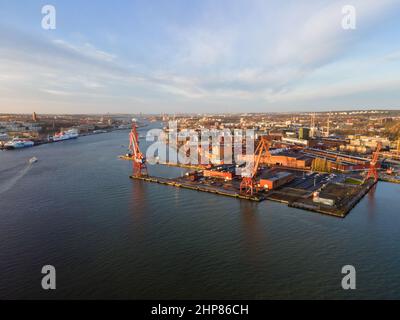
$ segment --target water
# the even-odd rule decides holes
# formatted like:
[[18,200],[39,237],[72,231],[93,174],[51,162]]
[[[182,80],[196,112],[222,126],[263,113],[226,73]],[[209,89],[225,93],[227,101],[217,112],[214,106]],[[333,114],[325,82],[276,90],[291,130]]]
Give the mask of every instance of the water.
[[[400,185],[380,183],[375,190],[363,199],[345,220],[294,209],[274,202],[253,203],[204,193],[130,180],[131,162],[116,159],[118,155],[126,153],[127,131],[84,137],[71,141],[12,152],[0,152],[0,298],[44,299],[49,298],[152,299],[203,298],[259,299],[318,298],[327,299],[350,298],[400,298],[400,202],[398,198]],[[48,264],[55,265],[57,272],[57,291],[48,292],[41,289],[41,267]],[[357,272],[357,291],[345,291],[341,289],[341,267],[348,264],[355,265]],[[174,176],[181,174],[182,170],[174,168],[150,167],[150,173]],[[27,161],[35,155],[40,161],[28,167]]]

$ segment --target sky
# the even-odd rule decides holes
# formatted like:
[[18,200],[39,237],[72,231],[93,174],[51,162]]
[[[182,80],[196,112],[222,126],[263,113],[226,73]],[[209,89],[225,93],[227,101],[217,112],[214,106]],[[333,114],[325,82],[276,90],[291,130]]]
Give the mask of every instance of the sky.
[[[200,113],[310,111],[329,111],[355,109],[400,109],[400,0],[276,0],[189,0],[106,1],[50,0],[44,1],[0,0],[0,113],[155,113]],[[52,4],[56,10],[56,30],[42,29],[42,6]],[[351,4],[356,10],[356,29],[343,29],[342,24],[343,17],[342,7]]]

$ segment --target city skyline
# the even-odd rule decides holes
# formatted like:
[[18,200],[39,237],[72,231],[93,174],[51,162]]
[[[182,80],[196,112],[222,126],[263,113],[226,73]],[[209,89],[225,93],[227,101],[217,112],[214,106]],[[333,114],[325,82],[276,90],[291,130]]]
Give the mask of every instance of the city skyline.
[[120,1],[116,6],[98,2],[95,11],[89,3],[51,1],[56,10],[56,30],[43,30],[41,24],[43,2],[16,3],[12,1],[2,1],[0,32],[2,43],[0,50],[0,113],[61,113],[66,114],[109,113],[216,113],[330,111],[357,109],[399,109],[400,65],[399,25],[394,12],[400,7],[396,1],[352,1],[356,11],[357,22],[355,31],[343,29],[341,23],[343,18],[342,7],[349,4],[345,1],[311,1],[306,4],[253,1],[192,2],[176,1],[147,3],[139,1]]

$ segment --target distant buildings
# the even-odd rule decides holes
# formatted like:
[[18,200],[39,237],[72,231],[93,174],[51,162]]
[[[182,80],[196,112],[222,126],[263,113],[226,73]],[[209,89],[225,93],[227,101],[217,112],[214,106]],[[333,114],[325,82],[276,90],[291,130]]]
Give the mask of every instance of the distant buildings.
[[301,127],[299,130],[299,139],[304,140],[309,140],[310,138],[310,130],[309,128]]
[[344,151],[360,153],[369,153],[375,150],[379,141],[383,148],[390,148],[390,143],[389,139],[377,136],[373,137],[357,135],[349,135],[349,144],[343,145],[340,148],[341,151]]

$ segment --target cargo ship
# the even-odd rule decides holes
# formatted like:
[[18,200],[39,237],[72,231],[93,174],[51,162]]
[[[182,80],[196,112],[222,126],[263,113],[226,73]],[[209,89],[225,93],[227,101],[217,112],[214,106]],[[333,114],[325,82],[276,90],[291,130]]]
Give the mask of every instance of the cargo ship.
[[34,142],[28,139],[14,138],[14,139],[4,144],[4,148],[7,149],[18,149],[30,147],[34,146]]
[[79,134],[78,134],[77,130],[73,129],[69,129],[71,130],[63,131],[56,133],[53,137],[53,141],[56,142],[63,141],[67,140],[74,139],[78,138]]

